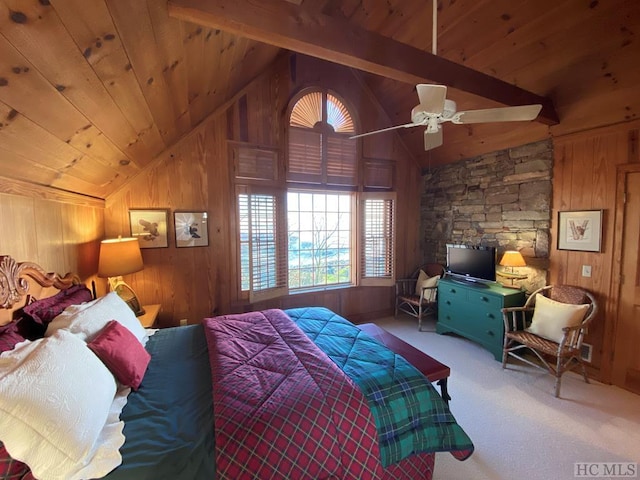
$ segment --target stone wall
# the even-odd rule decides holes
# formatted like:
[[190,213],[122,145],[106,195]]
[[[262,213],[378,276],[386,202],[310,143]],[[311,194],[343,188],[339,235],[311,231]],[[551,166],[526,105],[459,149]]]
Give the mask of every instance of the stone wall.
[[528,266],[520,268],[517,272],[529,275],[526,280],[514,282],[529,291],[546,284],[548,267],[551,211],[553,158],[553,145],[551,139],[538,142],[495,152],[444,166],[423,176],[423,192],[421,198],[421,248],[424,253],[424,261],[446,264],[446,243],[453,243],[477,246],[496,246],[498,251],[498,262],[505,250],[517,250],[521,252]]

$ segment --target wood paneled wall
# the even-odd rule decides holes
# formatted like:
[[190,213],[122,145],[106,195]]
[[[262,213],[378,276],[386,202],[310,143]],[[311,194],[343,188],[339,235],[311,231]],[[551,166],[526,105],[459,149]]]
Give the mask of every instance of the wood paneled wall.
[[[263,304],[250,305],[239,294],[234,218],[235,214],[234,190],[229,155],[229,141],[241,141],[256,146],[274,148],[282,155],[285,126],[283,120],[290,98],[303,87],[317,85],[333,89],[347,101],[363,131],[383,126],[385,115],[373,96],[352,70],[302,56],[280,58],[269,69],[242,91],[228,107],[215,113],[175,146],[164,153],[131,182],[106,200],[105,231],[107,236],[128,235],[130,231],[128,212],[129,208],[165,208],[170,211],[169,248],[143,249],[144,270],[126,278],[144,303],[161,303],[160,324],[174,325],[184,318],[193,324],[208,316],[256,308],[325,305],[355,321],[390,313],[393,303],[392,288],[351,288],[296,295]],[[396,164],[398,256],[396,268],[399,276],[412,272],[422,257],[418,245],[420,170],[396,135],[390,134],[363,144],[363,155],[369,158],[393,159]],[[209,214],[209,247],[176,248],[173,227],[173,211],[206,210]]]
[[26,261],[35,262],[48,271],[60,273],[75,272],[88,284],[93,280],[98,265],[99,243],[104,233],[104,202],[86,197],[71,194],[0,177],[0,222],[2,230],[0,234],[0,255],[11,255],[17,262]]
[[[593,345],[593,357],[590,374],[608,383],[612,344],[610,338],[618,307],[612,299],[617,296],[612,290],[619,282],[612,277],[615,256],[614,247],[614,230],[616,211],[616,194],[617,166],[638,161],[640,122],[635,121],[557,138],[554,142],[555,159],[553,185],[552,226],[552,246],[550,258],[550,283],[582,286],[594,293],[599,303],[599,313],[593,322],[585,341]],[[602,252],[593,252],[557,250],[558,212],[568,210],[603,210]],[[591,277],[582,277],[582,265],[590,265],[592,269]]]

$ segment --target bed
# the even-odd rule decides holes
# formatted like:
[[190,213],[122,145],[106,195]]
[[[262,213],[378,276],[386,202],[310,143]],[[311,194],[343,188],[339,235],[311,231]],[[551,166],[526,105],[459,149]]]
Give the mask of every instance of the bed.
[[[75,463],[65,471],[41,465],[43,444],[26,449],[9,431],[5,420],[0,420],[0,478],[33,479],[22,459],[31,466],[37,478],[177,479],[302,478],[431,479],[436,452],[449,452],[462,461],[473,453],[473,445],[433,386],[411,365],[340,316],[322,307],[261,311],[203,319],[200,325],[141,331],[131,320],[132,313],[122,309],[114,293],[94,300],[76,276],[47,274],[35,264],[17,263],[8,256],[0,257],[0,304],[5,311],[0,318],[0,345],[4,345],[0,360],[0,406],[27,403],[2,386],[24,368],[16,358],[33,357],[32,351],[55,356],[59,345],[72,345],[84,359],[64,368],[57,364],[53,377],[68,370],[69,389],[75,389],[86,375],[89,394],[87,415],[93,423],[103,422],[101,429],[92,424],[93,438],[84,431],[70,442]],[[47,413],[49,424],[66,417],[56,400]],[[138,357],[119,364],[111,356],[128,356],[137,351]],[[47,323],[26,326],[31,314]],[[8,347],[21,332],[32,337]],[[64,393],[48,394],[44,397],[63,398]],[[73,417],[82,417],[82,410],[75,408]],[[56,363],[76,355],[65,353]],[[79,363],[90,372],[76,372]],[[62,442],[47,447],[59,449]]]

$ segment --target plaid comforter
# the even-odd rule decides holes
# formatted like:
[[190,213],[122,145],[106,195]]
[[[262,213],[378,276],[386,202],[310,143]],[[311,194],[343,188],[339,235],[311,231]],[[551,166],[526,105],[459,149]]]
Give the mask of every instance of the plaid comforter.
[[295,324],[281,310],[266,310],[203,320],[211,363],[215,425],[217,479],[301,479],[305,478],[378,479],[387,477],[379,461],[379,451],[375,426],[365,400],[358,388],[346,378],[343,372],[323,354]]
[[325,308],[314,307],[285,310],[286,314],[355,382],[366,397],[377,426],[382,463],[386,466],[404,459],[413,453],[423,452],[451,451],[457,458],[463,460],[473,452],[473,443],[455,420],[448,407],[428,380],[416,369],[400,356],[380,344],[344,318]]

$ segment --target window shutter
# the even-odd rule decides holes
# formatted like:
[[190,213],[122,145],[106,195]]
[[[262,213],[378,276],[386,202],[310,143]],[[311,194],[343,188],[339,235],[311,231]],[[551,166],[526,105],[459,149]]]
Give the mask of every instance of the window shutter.
[[322,159],[321,134],[315,130],[293,127],[289,127],[289,144],[288,159],[287,180],[295,182],[299,182],[319,184],[322,183]]
[[233,146],[233,153],[235,178],[242,180],[261,180],[273,182],[277,181],[277,152],[248,146]]
[[364,161],[364,188],[388,189],[392,189],[394,180],[394,163],[390,160],[368,159]]
[[326,136],[327,144],[327,184],[332,185],[343,185],[354,186],[358,185],[357,170],[356,143],[355,139],[351,140],[348,136],[329,135]]
[[360,285],[375,286],[392,286],[395,281],[395,193],[388,192],[372,193],[362,193],[360,244]]
[[240,188],[238,196],[239,229],[240,237],[241,290],[249,290],[249,296],[251,303],[287,294],[286,279],[286,245],[283,240],[286,233],[286,228],[279,227],[279,218],[283,218],[280,205],[279,197],[271,193],[250,193],[247,188]]

